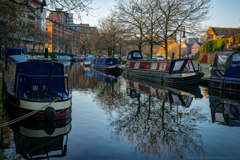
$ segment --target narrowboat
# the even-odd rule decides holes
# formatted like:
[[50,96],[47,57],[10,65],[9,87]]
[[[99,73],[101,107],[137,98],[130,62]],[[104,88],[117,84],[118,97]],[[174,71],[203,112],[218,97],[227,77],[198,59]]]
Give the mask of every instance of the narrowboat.
[[240,53],[237,53],[225,51],[220,51],[222,52],[217,52],[215,56],[214,62],[212,67],[210,80],[208,85],[209,85],[210,88],[214,88],[216,89],[233,91],[240,92]]
[[[42,59],[32,59],[28,57],[20,55],[12,55],[8,57],[7,69],[4,72],[4,89],[6,100],[12,105],[8,105],[5,107],[11,107],[14,112],[20,116],[29,115],[31,118],[41,120],[53,120],[65,118],[70,116],[71,110],[71,105],[72,95],[69,89],[68,84],[68,75],[64,75],[64,66],[62,63],[56,62],[50,60]],[[35,114],[31,114],[35,112]]]
[[240,95],[238,92],[226,91],[221,90],[217,89],[210,88],[209,91],[209,97],[210,105],[212,120],[213,123],[217,122],[228,126],[240,126]]
[[63,62],[70,61],[71,60],[70,56],[62,56],[56,55],[56,60],[63,61]]
[[117,81],[117,79],[121,77],[121,74],[115,76],[113,75],[106,74],[98,70],[94,69],[92,69],[92,73],[93,77],[94,77],[106,83],[113,83]]
[[121,73],[121,69],[118,65],[116,61],[116,59],[112,58],[95,58],[97,59],[93,59],[91,66],[95,69],[96,69],[103,72],[107,74],[117,74]]
[[129,76],[131,77],[126,78],[125,74],[123,77],[125,78],[126,82],[127,90],[127,94],[133,98],[140,96],[140,92],[151,96],[157,98],[167,101],[171,104],[180,105],[188,107],[190,106],[194,98],[201,98],[203,97],[201,93],[201,91],[198,86],[179,86],[177,89],[176,86],[171,86],[158,84],[150,81],[140,79],[133,77]]
[[94,58],[94,56],[88,56],[85,58],[84,65],[87,66],[91,66],[92,61]]
[[69,61],[74,62],[83,62],[84,60],[85,59],[81,59],[77,56],[74,57]]
[[4,48],[2,52],[3,53],[2,55],[3,61],[2,66],[4,70],[7,66],[8,58],[8,57],[12,55],[22,55],[20,54],[26,55],[27,51],[27,50],[26,48],[14,47],[6,47],[4,51]]
[[123,70],[123,74],[140,78],[153,81],[157,83],[162,83],[176,85],[196,85],[204,74],[204,73],[196,71],[195,70],[193,63],[191,59],[186,59],[164,60],[144,60],[140,51],[134,50],[136,51],[133,51],[129,52],[126,64],[124,69]]

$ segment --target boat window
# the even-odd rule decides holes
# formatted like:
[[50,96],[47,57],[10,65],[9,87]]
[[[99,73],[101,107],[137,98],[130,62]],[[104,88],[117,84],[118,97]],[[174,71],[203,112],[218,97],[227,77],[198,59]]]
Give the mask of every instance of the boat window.
[[157,67],[157,63],[152,63],[151,66],[150,70],[151,69],[156,69]]
[[128,59],[131,59],[131,54],[129,54],[128,57]]
[[240,64],[240,53],[235,53],[237,54],[233,54],[232,57],[232,63],[235,64]]
[[184,60],[180,61],[176,61],[174,66],[173,71],[179,70],[182,66],[184,62]]
[[141,57],[141,56],[140,52],[133,52],[133,57]]

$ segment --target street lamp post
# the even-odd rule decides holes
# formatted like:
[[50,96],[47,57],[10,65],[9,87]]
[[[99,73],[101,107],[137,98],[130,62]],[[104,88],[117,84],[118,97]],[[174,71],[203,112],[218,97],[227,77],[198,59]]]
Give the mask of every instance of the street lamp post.
[[115,44],[118,46],[119,44],[120,50],[119,49],[120,55],[120,60],[122,56],[121,53],[121,44],[120,43],[118,44],[119,43]]
[[[179,53],[179,60],[181,57],[181,39],[182,37],[183,41],[186,37],[185,34],[185,26],[181,26],[181,30],[179,30],[180,32],[180,40]],[[181,31],[182,33],[183,31],[183,36],[181,37]]]

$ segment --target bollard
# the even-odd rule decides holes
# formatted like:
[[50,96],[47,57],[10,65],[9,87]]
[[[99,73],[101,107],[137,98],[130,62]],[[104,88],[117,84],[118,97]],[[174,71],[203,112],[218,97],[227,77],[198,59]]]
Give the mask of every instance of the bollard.
[[200,66],[200,71],[202,71],[202,66]]
[[200,66],[198,62],[198,72],[199,70],[199,66]]

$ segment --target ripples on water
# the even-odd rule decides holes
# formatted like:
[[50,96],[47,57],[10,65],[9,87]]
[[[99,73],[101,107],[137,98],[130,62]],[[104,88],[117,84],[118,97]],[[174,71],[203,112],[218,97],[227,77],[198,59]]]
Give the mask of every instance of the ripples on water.
[[[69,83],[72,88],[73,97],[72,102],[72,119],[66,119],[59,122],[50,123],[42,123],[38,122],[38,131],[36,131],[36,126],[31,126],[31,122],[20,122],[12,126],[3,128],[3,143],[2,147],[3,153],[8,159],[24,159],[28,157],[35,157],[45,158],[55,156],[50,159],[163,159],[194,159],[239,158],[239,138],[240,114],[239,95],[213,90],[208,91],[206,87],[180,87],[164,86],[130,77],[117,77],[105,75],[98,71],[83,67],[78,63],[66,67],[66,72],[69,76]],[[26,132],[19,132],[20,128],[25,128]]]

